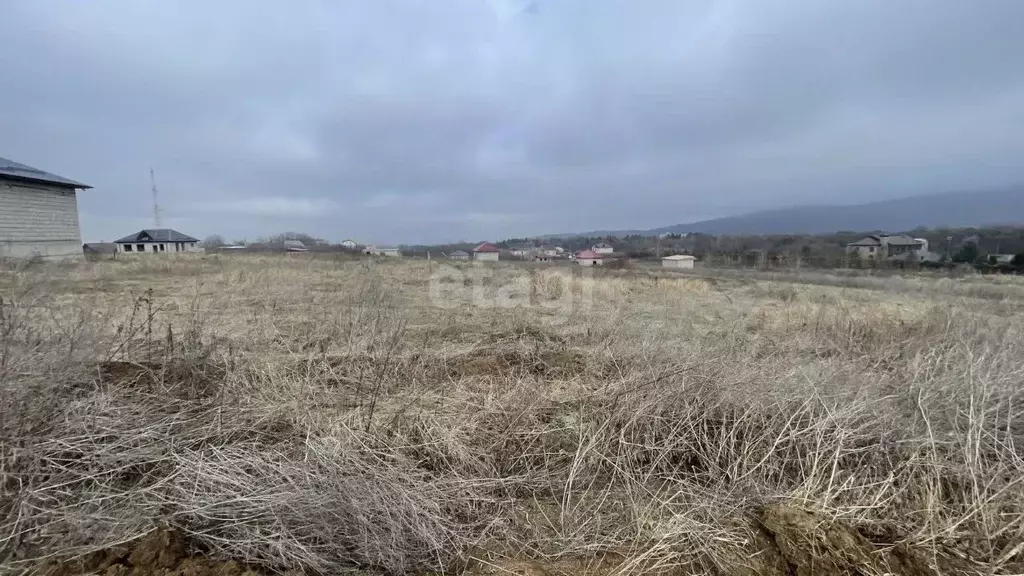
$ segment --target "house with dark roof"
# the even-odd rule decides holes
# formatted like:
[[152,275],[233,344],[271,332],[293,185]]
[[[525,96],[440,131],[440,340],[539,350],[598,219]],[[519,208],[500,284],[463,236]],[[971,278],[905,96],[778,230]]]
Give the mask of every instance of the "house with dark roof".
[[77,206],[77,191],[87,189],[91,186],[0,157],[0,258],[22,258],[69,259],[81,258],[83,253]]
[[923,254],[928,252],[928,243],[926,239],[914,238],[904,234],[891,235],[882,234],[878,235],[872,235],[846,245],[846,253],[856,255],[866,260],[881,260],[908,253],[916,253]]
[[189,253],[204,252],[203,248],[199,244],[200,240],[171,229],[145,229],[115,241],[119,253],[130,253],[134,254],[147,252],[153,254]]

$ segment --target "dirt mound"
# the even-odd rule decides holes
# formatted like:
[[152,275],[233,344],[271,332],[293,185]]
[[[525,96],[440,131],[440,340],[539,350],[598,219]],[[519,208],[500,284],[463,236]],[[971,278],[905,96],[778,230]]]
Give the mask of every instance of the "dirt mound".
[[114,576],[263,576],[259,573],[234,561],[221,562],[199,556],[188,555],[185,539],[179,531],[159,529],[131,544],[124,545],[97,552],[63,563],[46,565],[35,573],[41,576],[74,576],[87,575]]
[[[937,551],[927,555],[903,545],[873,543],[855,529],[832,519],[822,518],[805,511],[783,505],[765,507],[761,516],[761,523],[774,540],[774,545],[788,566],[786,573],[798,576],[811,576],[817,574],[852,576],[871,576],[897,573],[902,576],[928,576],[982,574],[982,570],[963,559]],[[756,573],[775,574],[776,569]]]

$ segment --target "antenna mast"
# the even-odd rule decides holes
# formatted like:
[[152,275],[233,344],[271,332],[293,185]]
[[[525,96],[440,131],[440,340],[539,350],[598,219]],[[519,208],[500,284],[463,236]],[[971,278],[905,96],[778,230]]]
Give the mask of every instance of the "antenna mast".
[[155,174],[152,168],[150,170],[152,191],[153,213],[154,228],[158,229],[161,227],[160,218],[160,210],[158,202],[158,192],[155,181]]

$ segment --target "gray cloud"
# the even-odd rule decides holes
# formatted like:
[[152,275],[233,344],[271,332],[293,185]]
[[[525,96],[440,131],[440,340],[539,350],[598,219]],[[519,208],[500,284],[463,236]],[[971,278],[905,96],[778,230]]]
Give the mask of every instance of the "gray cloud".
[[1016,61],[1024,51],[1024,4],[1016,0],[929,0],[833,2],[814,0],[646,0],[642,2],[539,0],[531,10],[520,0],[385,0],[374,2],[307,0],[285,6],[265,0],[220,3],[139,1],[16,0],[5,7],[5,49],[0,56],[0,154],[95,185],[80,197],[84,235],[91,240],[115,238],[149,223],[149,167],[156,168],[167,221],[196,236],[216,232],[237,238],[297,229],[338,240],[349,236],[374,242],[471,240],[570,230],[654,226],[790,203],[839,202],[1022,182],[1024,72]]

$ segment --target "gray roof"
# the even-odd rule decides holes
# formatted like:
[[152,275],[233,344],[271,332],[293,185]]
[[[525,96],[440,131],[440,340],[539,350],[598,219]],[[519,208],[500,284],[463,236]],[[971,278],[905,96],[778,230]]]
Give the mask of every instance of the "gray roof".
[[92,187],[87,185],[50,173],[7,159],[0,157],[0,179],[11,179],[29,182],[45,183],[72,188],[87,189]]
[[857,241],[847,244],[847,246],[880,246],[881,242],[878,237],[874,236],[869,236]]
[[456,250],[452,252],[451,251],[450,256],[464,256],[468,257],[469,253],[465,251],[461,250]]
[[93,242],[83,244],[83,249],[85,252],[96,253],[117,253],[117,245],[114,243],[97,243]]
[[199,242],[199,240],[171,229],[145,229],[138,232],[115,241],[117,243],[154,242]]
[[884,238],[887,244],[893,246],[910,246],[922,244],[922,242],[909,236],[900,234],[902,235],[896,235],[885,237]]

